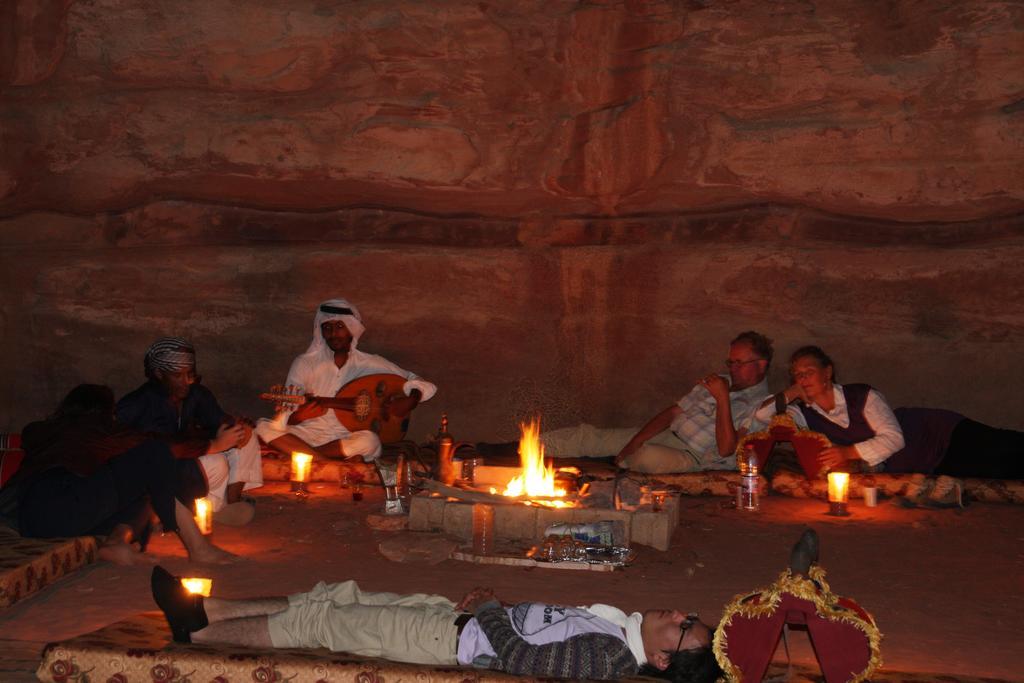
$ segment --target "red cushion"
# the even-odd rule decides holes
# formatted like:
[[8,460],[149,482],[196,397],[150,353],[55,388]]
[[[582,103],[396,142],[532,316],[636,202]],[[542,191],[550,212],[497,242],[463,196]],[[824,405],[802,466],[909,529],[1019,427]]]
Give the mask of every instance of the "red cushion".
[[23,460],[24,452],[20,450],[2,450],[0,453],[0,488],[6,485],[7,481],[14,475]]

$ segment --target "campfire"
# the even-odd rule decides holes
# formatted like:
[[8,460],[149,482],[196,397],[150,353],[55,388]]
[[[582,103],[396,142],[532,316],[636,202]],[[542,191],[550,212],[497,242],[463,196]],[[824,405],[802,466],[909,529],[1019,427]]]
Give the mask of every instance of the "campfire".
[[[567,491],[556,486],[556,475],[554,467],[544,463],[544,447],[540,440],[540,420],[537,418],[529,422],[521,424],[521,438],[519,444],[520,466],[520,474],[511,479],[501,495],[521,499],[527,504],[536,504],[556,508],[574,507],[574,502],[558,499],[567,497]],[[497,493],[496,489],[492,488],[491,493]]]

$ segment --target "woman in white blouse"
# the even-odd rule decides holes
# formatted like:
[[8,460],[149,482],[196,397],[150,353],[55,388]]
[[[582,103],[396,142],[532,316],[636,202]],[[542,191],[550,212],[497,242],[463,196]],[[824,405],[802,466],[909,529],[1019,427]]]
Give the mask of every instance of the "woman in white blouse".
[[776,406],[785,403],[787,412],[800,427],[820,432],[834,444],[820,453],[819,459],[824,469],[930,473],[964,477],[1024,479],[1024,433],[985,425],[953,411],[929,408],[891,408],[882,394],[867,384],[837,384],[833,360],[818,346],[804,346],[793,353],[790,362],[791,386],[762,405],[755,415],[758,420],[768,422]]

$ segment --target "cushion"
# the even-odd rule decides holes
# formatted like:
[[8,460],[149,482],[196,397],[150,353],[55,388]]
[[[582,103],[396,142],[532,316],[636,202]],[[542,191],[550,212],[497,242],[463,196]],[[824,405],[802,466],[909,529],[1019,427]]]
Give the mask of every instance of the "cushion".
[[8,529],[0,529],[0,608],[7,607],[95,560],[97,548],[96,539],[91,536],[61,539],[25,539]]
[[771,420],[767,430],[746,435],[740,440],[736,451],[738,456],[747,445],[751,445],[757,454],[761,469],[765,467],[777,442],[791,442],[801,467],[808,478],[813,479],[824,476],[818,456],[822,450],[832,445],[827,437],[817,432],[798,428],[792,418],[786,414],[776,414]]
[[819,663],[827,681],[867,681],[881,664],[880,645],[881,635],[871,615],[851,599],[833,595],[825,579],[825,571],[819,566],[813,566],[809,578],[784,571],[773,585],[750,594],[739,595],[726,607],[714,637],[713,648],[716,658],[729,680],[756,683],[761,681],[778,643],[784,624],[795,624],[806,627]]
[[[652,479],[666,485],[677,487],[682,493],[690,495],[735,496],[741,481],[741,476],[738,471],[726,470],[710,470],[698,472],[652,475]],[[763,493],[768,491],[768,480],[759,475],[759,490]]]
[[390,662],[323,650],[276,649],[261,650],[230,646],[180,645],[171,643],[166,622],[160,612],[149,612],[64,642],[50,644],[45,647],[37,672],[40,682],[66,683],[87,672],[89,680],[126,683],[181,680],[231,682],[311,681],[369,683],[406,680],[421,683],[532,680],[492,671],[458,667],[434,667]]

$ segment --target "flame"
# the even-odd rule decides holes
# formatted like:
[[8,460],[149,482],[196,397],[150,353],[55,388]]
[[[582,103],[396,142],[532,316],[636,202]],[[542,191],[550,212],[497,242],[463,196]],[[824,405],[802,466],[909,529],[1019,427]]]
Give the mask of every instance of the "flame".
[[[519,447],[522,474],[512,479],[502,494],[511,497],[548,498],[565,497],[566,491],[555,487],[555,470],[553,466],[544,466],[544,448],[540,441],[540,421],[538,417],[531,422],[520,424],[522,434]],[[572,507],[570,502],[553,500],[537,502],[552,507]]]

